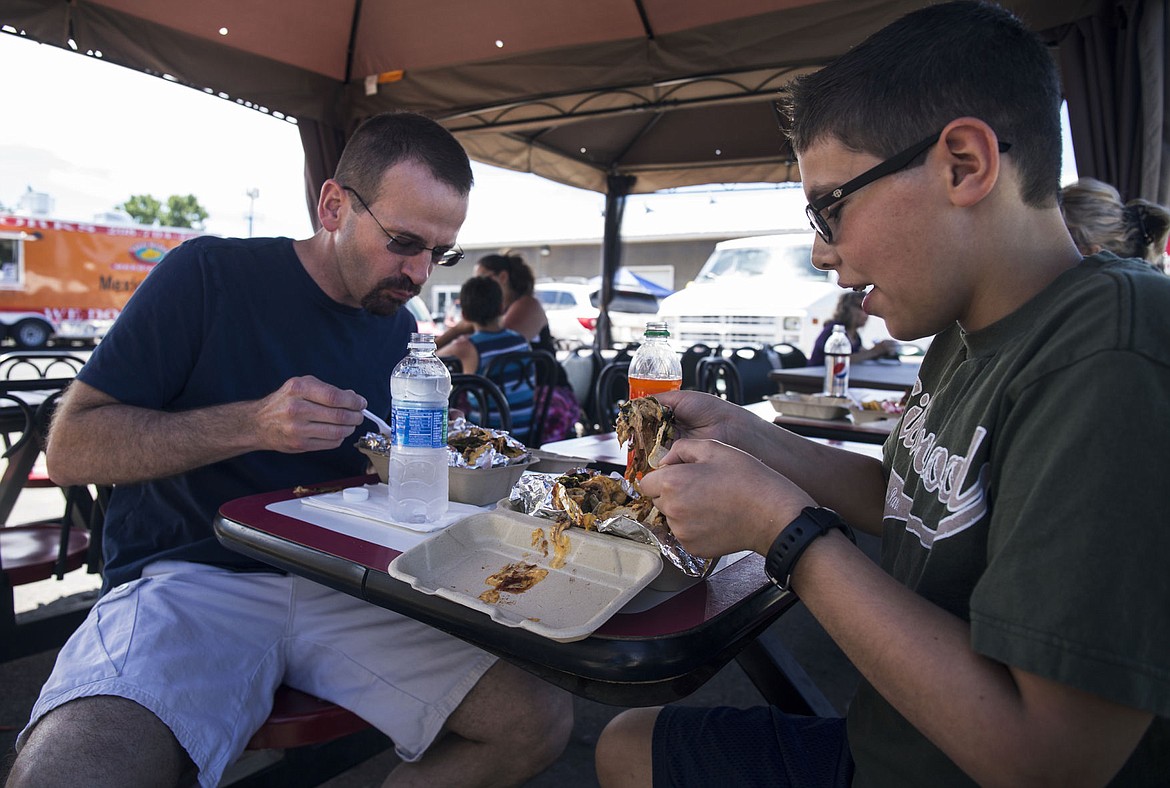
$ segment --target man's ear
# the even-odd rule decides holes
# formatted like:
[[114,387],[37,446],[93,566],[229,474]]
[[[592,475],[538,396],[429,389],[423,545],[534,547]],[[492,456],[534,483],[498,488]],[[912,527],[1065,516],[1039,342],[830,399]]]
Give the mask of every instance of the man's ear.
[[345,197],[344,191],[339,183],[332,179],[327,179],[322,186],[317,208],[317,214],[322,228],[333,233],[340,225],[340,215]]
[[983,199],[994,189],[1000,178],[1000,161],[999,140],[993,129],[985,122],[977,118],[965,117],[954,120],[945,127],[941,136],[943,153],[949,172],[949,191],[952,203],[962,207],[970,207]]

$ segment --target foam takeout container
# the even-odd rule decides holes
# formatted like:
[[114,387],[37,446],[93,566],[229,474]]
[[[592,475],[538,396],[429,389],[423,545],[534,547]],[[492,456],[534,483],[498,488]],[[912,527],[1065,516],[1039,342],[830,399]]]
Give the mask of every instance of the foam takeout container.
[[[543,551],[540,545],[554,527],[554,522],[506,510],[496,510],[466,517],[430,539],[403,552],[389,564],[388,573],[423,593],[436,595],[481,612],[502,625],[524,629],[556,641],[569,642],[586,638],[619,610],[661,572],[662,562],[657,550],[640,543],[576,529],[567,529],[569,545],[563,567],[552,568],[552,546]],[[508,564],[520,561],[548,570],[548,575],[527,590],[516,594],[501,592],[499,602],[485,602],[479,596],[491,588],[485,580]]]
[[572,470],[589,466],[591,459],[558,454],[539,449],[533,449],[529,451],[537,461],[529,470],[544,473],[566,473]]

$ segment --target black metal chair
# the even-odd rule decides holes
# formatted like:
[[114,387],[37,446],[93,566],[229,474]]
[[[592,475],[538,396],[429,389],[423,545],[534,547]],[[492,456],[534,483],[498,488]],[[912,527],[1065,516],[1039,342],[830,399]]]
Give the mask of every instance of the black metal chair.
[[735,364],[731,360],[718,356],[710,356],[699,359],[696,368],[696,390],[703,391],[713,394],[736,404],[743,404],[743,390],[741,380]]
[[88,527],[94,511],[92,499],[86,487],[61,487],[65,498],[64,513],[58,518],[18,525],[7,525],[7,520],[22,490],[27,486],[29,473],[42,449],[52,410],[71,379],[33,378],[0,382],[0,428],[8,447],[3,456],[7,461],[0,483],[0,661],[20,657],[62,645],[88,612],[88,606],[71,608],[61,613],[17,624],[13,590],[15,586],[63,576],[89,562],[90,572],[100,571],[100,552]]
[[449,407],[460,409],[471,422],[486,426],[492,410],[499,415],[499,420],[502,430],[511,431],[511,412],[505,395],[493,381],[483,376],[469,373],[452,374],[452,390],[449,399]]
[[737,370],[741,384],[742,400],[740,404],[749,404],[761,401],[770,394],[778,392],[778,385],[770,379],[769,373],[780,364],[780,357],[769,348],[762,347],[742,347],[729,351],[724,351],[724,356],[730,360]]
[[604,366],[598,376],[594,389],[593,401],[594,407],[593,418],[600,433],[613,431],[619,406],[629,398],[628,372],[630,365],[630,361],[612,361]]
[[533,411],[527,430],[519,433],[513,433],[515,438],[531,448],[539,448],[543,442],[548,414],[551,403],[551,391],[559,382],[559,364],[552,354],[543,350],[530,350],[502,354],[492,359],[485,371],[485,377],[496,383],[506,396],[515,387],[530,387],[533,393]]
[[778,355],[780,368],[800,368],[808,365],[808,360],[806,355],[797,347],[788,343],[778,343],[771,346],[770,350]]
[[710,356],[717,352],[717,348],[701,343],[695,343],[682,353],[680,360],[682,371],[682,389],[693,390],[697,388],[697,366],[700,359]]
[[462,362],[457,357],[451,356],[438,356],[444,365],[452,375],[459,374],[463,372]]

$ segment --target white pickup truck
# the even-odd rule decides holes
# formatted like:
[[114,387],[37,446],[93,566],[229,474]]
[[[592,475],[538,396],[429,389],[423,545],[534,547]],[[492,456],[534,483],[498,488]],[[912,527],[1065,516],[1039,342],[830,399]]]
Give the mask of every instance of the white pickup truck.
[[[694,281],[659,304],[658,317],[669,325],[672,345],[681,351],[697,343],[731,348],[789,343],[808,355],[825,322],[831,318],[842,291],[837,285],[835,273],[818,270],[811,265],[812,230],[731,240],[718,243]],[[871,316],[862,331],[867,345],[889,337],[883,320]]]

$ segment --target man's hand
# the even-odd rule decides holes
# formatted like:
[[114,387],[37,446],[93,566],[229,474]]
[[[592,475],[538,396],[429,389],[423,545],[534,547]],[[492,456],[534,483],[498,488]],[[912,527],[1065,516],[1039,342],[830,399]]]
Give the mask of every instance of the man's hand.
[[658,469],[644,476],[640,487],[666,517],[674,534],[688,551],[700,557],[717,557],[745,549],[765,554],[780,531],[806,506],[816,505],[812,498],[786,478],[745,452],[715,441],[685,439],[676,441]]
[[296,453],[337,448],[363,420],[362,410],[368,402],[353,391],[340,389],[311,376],[290,378],[276,391],[259,401],[256,422],[259,443],[268,449],[288,453]]

